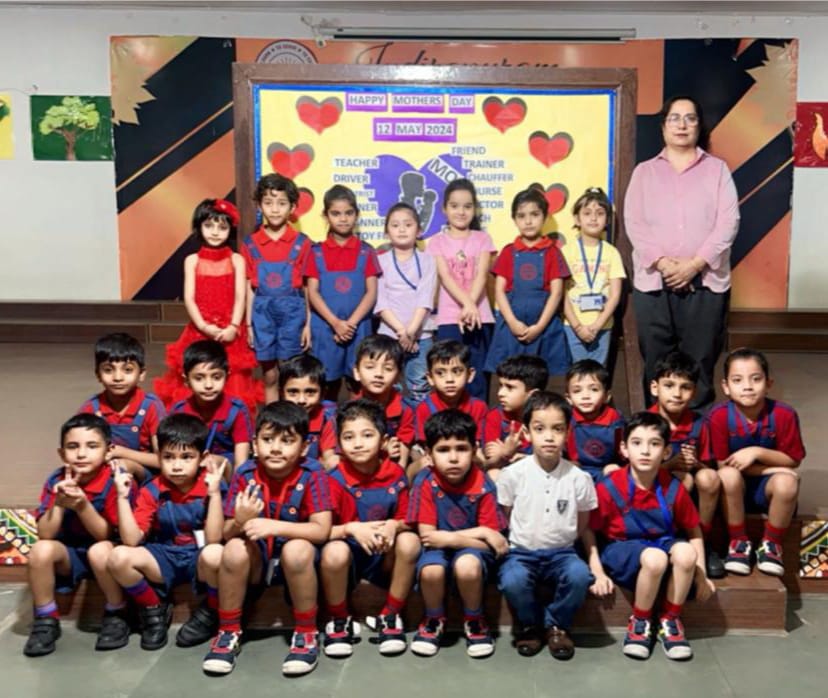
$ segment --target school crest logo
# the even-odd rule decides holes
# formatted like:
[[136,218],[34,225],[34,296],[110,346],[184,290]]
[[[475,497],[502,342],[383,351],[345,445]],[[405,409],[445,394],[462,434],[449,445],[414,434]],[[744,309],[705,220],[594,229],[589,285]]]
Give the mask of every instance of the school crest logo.
[[594,458],[599,458],[605,455],[606,451],[606,448],[603,442],[599,439],[588,439],[584,445],[584,452]]
[[282,284],[282,275],[277,272],[269,272],[266,277],[266,285],[270,288],[279,288]]
[[351,280],[346,276],[338,276],[334,282],[334,286],[337,292],[342,293],[346,293],[350,291],[352,286]]
[[387,512],[386,508],[381,504],[374,504],[368,509],[366,520],[369,521],[379,521],[383,520],[387,518]]
[[530,263],[524,263],[519,266],[518,274],[520,278],[525,281],[530,281],[534,280],[537,276],[537,268],[534,264]]
[[455,529],[461,529],[467,526],[467,517],[460,507],[454,506],[447,513],[447,520],[450,526]]
[[261,63],[284,64],[314,64],[318,63],[317,59],[313,52],[302,44],[296,41],[290,40],[278,40],[267,45],[257,56],[256,62]]
[[569,501],[560,499],[557,502],[557,510],[559,514],[563,515],[568,509]]

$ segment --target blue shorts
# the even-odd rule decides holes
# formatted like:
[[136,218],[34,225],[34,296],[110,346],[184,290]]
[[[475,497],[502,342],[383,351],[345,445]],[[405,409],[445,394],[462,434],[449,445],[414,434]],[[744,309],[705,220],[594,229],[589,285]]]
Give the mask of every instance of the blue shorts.
[[261,296],[256,294],[253,301],[252,324],[256,357],[260,361],[284,360],[302,352],[301,335],[306,319],[305,298],[298,292],[280,296]]
[[744,476],[745,488],[744,498],[745,506],[746,513],[767,513],[769,508],[770,502],[766,494],[766,487],[772,476],[773,475],[766,475],[762,476]]
[[[262,574],[259,586],[263,588],[269,586],[285,586],[287,591],[286,581],[283,570],[280,563],[281,551],[283,542],[274,541],[272,552],[268,557],[267,548],[267,540],[260,540],[256,542],[260,553],[262,568]],[[321,553],[319,546],[314,546],[314,568],[318,575],[318,570]],[[288,593],[285,597],[290,601]]]
[[79,546],[75,547],[64,544],[69,558],[70,570],[68,575],[56,575],[55,580],[55,590],[57,593],[68,594],[75,590],[81,580],[92,576],[91,569],[88,562],[88,548]]
[[418,581],[422,570],[427,565],[439,565],[445,569],[447,579],[451,578],[455,561],[462,555],[471,555],[477,558],[481,564],[483,579],[483,584],[485,584],[491,572],[495,571],[496,563],[493,553],[475,548],[465,548],[455,549],[422,549],[417,564],[415,577]]
[[580,469],[589,474],[594,484],[596,485],[600,482],[606,477],[603,472],[603,468],[599,466],[589,466],[579,465]]
[[165,589],[168,593],[176,586],[183,584],[194,584],[197,576],[197,565],[200,549],[194,545],[181,546],[172,544],[156,543],[150,543],[145,544],[146,549],[156,561],[160,569]]
[[600,560],[608,576],[618,585],[629,590],[634,590],[641,565],[640,559],[643,552],[646,548],[656,547],[668,554],[673,545],[682,540],[675,538],[664,537],[656,540],[639,539],[609,542],[601,551]]
[[355,588],[362,579],[386,590],[390,583],[390,574],[384,568],[385,554],[367,554],[355,540],[348,538],[345,542],[351,551],[351,563],[349,575],[349,588]]

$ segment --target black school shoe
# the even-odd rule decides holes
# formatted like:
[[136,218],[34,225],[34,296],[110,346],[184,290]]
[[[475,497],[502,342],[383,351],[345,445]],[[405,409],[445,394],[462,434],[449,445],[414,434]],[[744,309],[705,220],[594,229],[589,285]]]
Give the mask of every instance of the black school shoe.
[[106,651],[119,649],[126,646],[129,642],[130,626],[125,614],[125,609],[114,611],[106,611],[103,616],[101,628],[98,634],[95,646],[95,651]]
[[194,647],[211,639],[218,633],[218,616],[217,611],[213,610],[202,604],[194,610],[190,617],[181,627],[176,635],[176,644],[180,647]]
[[726,571],[724,562],[719,554],[712,547],[708,545],[705,550],[705,555],[706,571],[708,579],[720,579],[726,577]]
[[168,640],[168,631],[172,618],[172,605],[168,603],[163,603],[157,606],[141,608],[139,612],[141,621],[141,648],[145,650],[155,650],[160,649],[166,645]]
[[56,642],[61,636],[60,620],[54,617],[48,616],[34,619],[30,634],[23,651],[25,656],[32,657],[44,656],[53,653],[56,647]]

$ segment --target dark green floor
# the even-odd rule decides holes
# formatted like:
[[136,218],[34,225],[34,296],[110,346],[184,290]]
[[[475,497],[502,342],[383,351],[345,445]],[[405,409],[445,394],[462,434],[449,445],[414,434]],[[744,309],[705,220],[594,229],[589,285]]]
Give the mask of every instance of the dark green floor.
[[245,646],[234,673],[224,678],[207,678],[201,673],[200,662],[206,647],[184,650],[171,646],[155,653],[141,651],[136,635],[127,649],[103,655],[92,650],[95,634],[79,630],[67,621],[57,651],[49,657],[31,660],[22,656],[28,617],[16,618],[17,608],[27,605],[20,587],[0,587],[0,655],[2,659],[2,697],[61,698],[139,698],[207,696],[217,695],[250,698],[279,695],[378,698],[441,698],[445,696],[500,696],[504,698],[579,696],[701,696],[708,698],[719,696],[823,698],[828,694],[828,596],[806,597],[789,612],[790,633],[785,637],[730,636],[692,639],[695,657],[690,663],[669,662],[658,647],[648,662],[635,662],[622,656],[618,636],[579,637],[576,657],[568,664],[555,661],[545,653],[529,660],[518,657],[503,637],[493,658],[475,661],[466,657],[462,641],[443,649],[436,658],[424,659],[408,654],[392,659],[380,657],[372,644],[361,642],[352,658],[341,662],[322,658],[316,670],[307,677],[287,680],[280,675],[280,665],[287,648],[282,635],[249,641]]

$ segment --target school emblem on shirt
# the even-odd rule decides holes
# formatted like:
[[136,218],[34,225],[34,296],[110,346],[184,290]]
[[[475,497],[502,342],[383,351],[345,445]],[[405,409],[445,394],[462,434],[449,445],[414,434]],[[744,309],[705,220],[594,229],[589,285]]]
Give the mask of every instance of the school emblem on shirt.
[[559,514],[563,515],[567,510],[569,504],[568,500],[559,499],[557,502],[557,510]]
[[595,458],[599,458],[605,455],[606,451],[606,448],[603,442],[599,439],[588,439],[584,444],[584,449],[585,453]]
[[335,289],[340,293],[346,293],[350,291],[352,286],[351,280],[347,276],[341,275],[336,278],[334,285]]
[[387,518],[386,509],[383,505],[379,504],[375,504],[370,507],[367,513],[366,521],[379,521],[383,520]]
[[277,272],[269,272],[265,278],[266,284],[269,288],[279,288],[282,284],[282,275]]
[[457,528],[465,527],[467,523],[466,515],[460,508],[455,506],[450,509],[447,513],[447,520],[450,526]]
[[537,268],[535,264],[529,263],[524,263],[519,266],[518,272],[521,279],[525,281],[530,281],[534,280],[537,276]]

